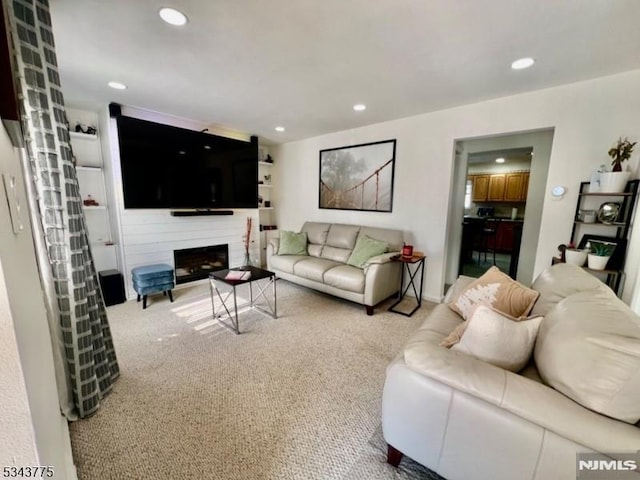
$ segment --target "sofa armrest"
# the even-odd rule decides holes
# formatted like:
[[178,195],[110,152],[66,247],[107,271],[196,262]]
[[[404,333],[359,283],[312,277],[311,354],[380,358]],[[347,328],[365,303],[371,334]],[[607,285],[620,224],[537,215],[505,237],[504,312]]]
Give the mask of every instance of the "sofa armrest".
[[365,277],[364,304],[370,306],[374,306],[397,292],[400,287],[401,271],[401,262],[382,261],[379,263],[367,263],[363,269]]
[[271,239],[270,239],[267,245],[266,250],[267,264],[269,264],[268,259],[272,256],[277,254],[279,246],[279,238],[273,238]]
[[364,265],[365,270],[370,265],[378,264],[382,264],[391,262],[393,257],[400,254],[400,252],[388,252],[383,254],[372,257],[367,260]]

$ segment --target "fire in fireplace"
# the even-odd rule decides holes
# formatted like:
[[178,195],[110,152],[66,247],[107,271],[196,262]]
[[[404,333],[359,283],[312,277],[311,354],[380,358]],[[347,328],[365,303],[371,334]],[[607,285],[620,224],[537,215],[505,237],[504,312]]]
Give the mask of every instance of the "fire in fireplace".
[[176,250],[174,250],[174,260],[176,279],[176,283],[179,284],[207,278],[211,272],[228,268],[228,244],[218,245]]

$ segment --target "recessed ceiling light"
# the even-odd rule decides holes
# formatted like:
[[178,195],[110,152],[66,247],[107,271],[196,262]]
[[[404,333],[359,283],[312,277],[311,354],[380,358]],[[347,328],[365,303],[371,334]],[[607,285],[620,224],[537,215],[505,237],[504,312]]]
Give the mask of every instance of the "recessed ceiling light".
[[505,163],[505,158],[497,158],[496,157],[495,162],[500,164]]
[[181,26],[187,24],[187,17],[181,12],[175,9],[166,7],[160,9],[158,13],[161,18],[167,23],[177,26]]
[[211,146],[209,145],[204,145],[204,149],[207,150],[211,150]]
[[357,104],[353,106],[353,109],[356,111],[363,111],[367,109],[366,105],[362,104]]
[[115,89],[122,90],[126,89],[127,87],[127,86],[119,82],[114,81],[110,81],[109,83],[108,81],[108,86]]
[[275,126],[275,130],[279,132],[283,132],[285,131],[285,127],[281,126],[277,126],[276,128]]
[[511,64],[511,68],[516,70],[525,69],[531,67],[535,62],[533,58],[527,57],[526,57],[518,59]]

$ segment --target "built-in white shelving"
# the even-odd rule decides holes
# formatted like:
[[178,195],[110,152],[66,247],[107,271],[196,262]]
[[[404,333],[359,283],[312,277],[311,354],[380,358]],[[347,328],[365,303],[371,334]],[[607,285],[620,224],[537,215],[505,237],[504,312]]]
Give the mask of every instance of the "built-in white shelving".
[[99,140],[96,134],[88,134],[79,132],[71,131],[69,133],[71,139],[91,140],[95,141]]
[[[83,205],[91,249],[97,271],[117,269],[117,262],[116,251],[112,236],[109,218],[108,198],[106,190],[99,133],[93,134],[70,131],[69,135],[76,163],[76,172],[82,202],[90,198],[95,201],[98,205]],[[67,114],[72,130],[78,122],[85,128],[90,125],[95,127],[97,123],[97,113],[71,109],[67,109]]]
[[[276,226],[275,211],[272,195],[273,190],[273,180],[272,175],[274,163],[262,160],[267,157],[268,151],[266,147],[261,147],[259,156],[258,181],[258,191],[259,195],[262,200],[259,204],[259,222],[261,227],[260,236],[260,257],[262,266],[266,266],[266,247],[271,238],[277,238],[279,234],[278,230],[273,228]],[[268,202],[269,206],[265,206]]]

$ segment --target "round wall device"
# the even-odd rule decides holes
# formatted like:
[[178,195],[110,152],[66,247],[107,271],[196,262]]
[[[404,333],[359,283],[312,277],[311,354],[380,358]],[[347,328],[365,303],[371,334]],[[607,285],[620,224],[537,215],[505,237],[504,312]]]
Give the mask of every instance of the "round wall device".
[[563,186],[556,186],[554,187],[553,187],[551,192],[554,197],[560,197],[564,196],[566,192],[566,188]]

